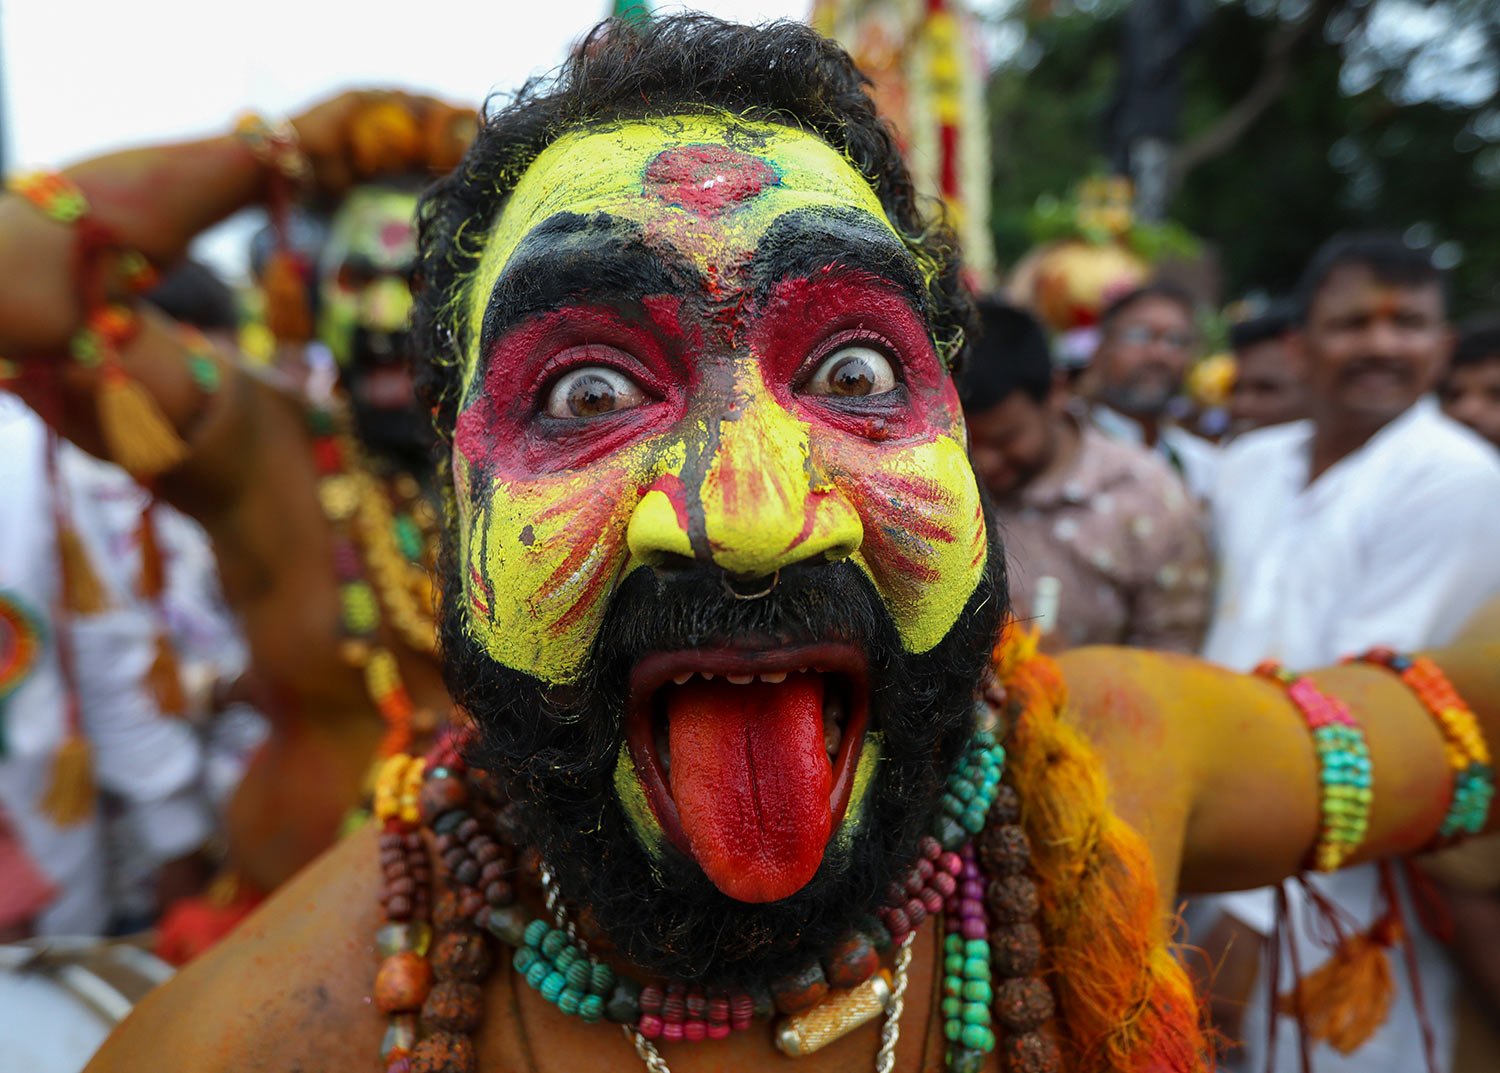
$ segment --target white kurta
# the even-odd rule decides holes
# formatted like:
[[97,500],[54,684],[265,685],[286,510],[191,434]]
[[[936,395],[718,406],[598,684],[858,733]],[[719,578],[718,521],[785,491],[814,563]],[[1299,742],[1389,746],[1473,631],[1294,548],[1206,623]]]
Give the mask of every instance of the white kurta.
[[[1321,666],[1380,644],[1406,651],[1450,641],[1472,613],[1500,589],[1500,457],[1489,445],[1440,414],[1435,404],[1424,399],[1308,486],[1312,425],[1306,421],[1250,432],[1224,450],[1211,506],[1222,571],[1215,615],[1203,653],[1208,659],[1245,671],[1264,658],[1277,658],[1294,669]],[[1403,962],[1394,969],[1398,990],[1391,1017],[1366,1046],[1347,1058],[1322,1045],[1313,1052],[1318,1073],[1412,1073],[1426,1068],[1413,999]],[[1422,990],[1443,1071],[1451,1065],[1453,970],[1441,946],[1415,927]],[[1311,880],[1364,926],[1372,923],[1378,901],[1378,869],[1373,864]],[[1274,928],[1274,901],[1270,889],[1195,901],[1194,918],[1201,921],[1216,906],[1266,935]],[[1268,1011],[1263,981],[1257,984],[1244,1019],[1245,1070],[1264,1070]],[[1292,909],[1299,926],[1299,951],[1305,971],[1322,963],[1328,950],[1309,942],[1305,900],[1294,888]],[[1295,1025],[1287,1021],[1278,1033],[1275,1070],[1300,1069]],[[1282,990],[1290,983],[1291,967],[1283,957]]]

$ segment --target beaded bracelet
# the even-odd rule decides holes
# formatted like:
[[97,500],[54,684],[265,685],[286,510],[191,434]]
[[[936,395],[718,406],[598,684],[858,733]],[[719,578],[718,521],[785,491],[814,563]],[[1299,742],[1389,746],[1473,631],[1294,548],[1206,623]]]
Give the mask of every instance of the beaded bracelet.
[[1321,820],[1318,840],[1311,855],[1312,867],[1319,871],[1337,871],[1363,841],[1367,832],[1373,792],[1371,760],[1363,731],[1342,702],[1318,689],[1308,678],[1289,672],[1273,660],[1258,665],[1255,673],[1283,684],[1290,699],[1302,713],[1313,738],[1320,766]]
[[1444,738],[1444,751],[1454,775],[1453,799],[1434,840],[1438,845],[1465,835],[1476,835],[1484,829],[1495,793],[1494,775],[1490,753],[1474,713],[1462,699],[1438,666],[1426,657],[1401,655],[1388,648],[1375,648],[1356,658],[1361,662],[1384,667],[1397,674],[1432,716]]

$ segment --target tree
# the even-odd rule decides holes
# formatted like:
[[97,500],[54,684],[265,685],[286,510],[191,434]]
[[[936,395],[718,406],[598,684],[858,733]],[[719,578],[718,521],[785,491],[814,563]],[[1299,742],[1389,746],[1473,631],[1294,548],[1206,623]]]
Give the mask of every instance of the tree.
[[[1174,155],[1172,215],[1218,248],[1231,292],[1289,289],[1312,247],[1338,229],[1371,227],[1402,230],[1436,245],[1441,259],[1454,265],[1456,308],[1500,307],[1500,7],[1489,0],[1262,0],[1235,0],[1210,6],[1185,60],[1182,124]],[[1000,256],[1012,260],[1029,245],[1024,222],[1038,194],[1064,192],[1082,176],[1103,166],[1103,120],[1111,99],[1122,3],[1081,0],[1024,22],[1025,37],[994,74],[989,89],[995,157],[993,219]],[[996,20],[1013,27],[1026,16],[1010,10]]]

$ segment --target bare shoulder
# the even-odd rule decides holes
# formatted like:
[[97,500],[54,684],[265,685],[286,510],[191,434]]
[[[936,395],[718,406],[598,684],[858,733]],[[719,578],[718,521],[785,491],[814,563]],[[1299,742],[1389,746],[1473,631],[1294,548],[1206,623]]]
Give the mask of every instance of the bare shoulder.
[[190,1069],[198,1073],[226,1071],[304,1071],[376,1068],[383,1024],[369,997],[373,974],[371,939],[379,914],[372,887],[378,875],[374,829],[368,828],[346,839],[275,895],[222,944],[147,997],[109,1039],[89,1067],[90,1073],[154,1073],[163,1068]]

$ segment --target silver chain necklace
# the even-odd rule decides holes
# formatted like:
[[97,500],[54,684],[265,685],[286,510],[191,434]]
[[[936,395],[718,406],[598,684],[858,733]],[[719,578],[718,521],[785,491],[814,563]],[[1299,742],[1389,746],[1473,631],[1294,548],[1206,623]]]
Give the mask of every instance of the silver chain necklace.
[[[875,1073],[892,1073],[895,1062],[895,1052],[900,1036],[900,1022],[904,1009],[904,1000],[915,935],[915,931],[907,934],[898,947],[891,993],[885,1008],[885,1020],[882,1026],[880,1047],[876,1057]],[[550,870],[543,866],[540,873],[547,908],[552,914],[557,927],[566,933],[581,954],[589,957],[589,951],[577,933]],[[670,1068],[654,1043],[629,1024],[620,1026],[650,1073],[671,1073]]]

